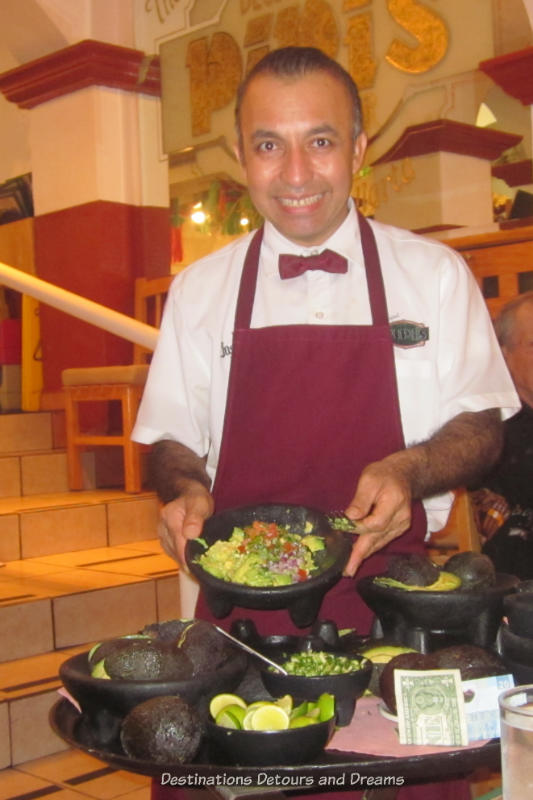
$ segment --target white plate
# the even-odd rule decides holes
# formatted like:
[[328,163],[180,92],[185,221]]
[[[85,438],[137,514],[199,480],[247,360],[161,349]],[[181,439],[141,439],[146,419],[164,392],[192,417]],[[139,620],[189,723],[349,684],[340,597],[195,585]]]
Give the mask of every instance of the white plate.
[[383,717],[393,722],[398,722],[398,717],[391,712],[383,702],[380,702],[378,706],[379,711]]

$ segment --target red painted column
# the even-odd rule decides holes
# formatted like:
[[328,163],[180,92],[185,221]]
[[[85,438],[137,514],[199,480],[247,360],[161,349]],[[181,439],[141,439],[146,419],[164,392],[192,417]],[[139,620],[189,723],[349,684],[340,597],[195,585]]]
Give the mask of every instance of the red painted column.
[[[90,40],[86,40],[0,75],[0,89],[7,99],[30,111],[30,133],[35,219],[35,268],[39,277],[122,312],[133,316],[133,290],[135,277],[169,274],[170,266],[170,222],[168,204],[168,178],[166,160],[160,156],[158,143],[160,80],[159,61],[136,50]],[[52,308],[41,305],[41,330],[45,395],[52,399],[61,386],[61,371],[67,367],[131,363],[132,344]]]

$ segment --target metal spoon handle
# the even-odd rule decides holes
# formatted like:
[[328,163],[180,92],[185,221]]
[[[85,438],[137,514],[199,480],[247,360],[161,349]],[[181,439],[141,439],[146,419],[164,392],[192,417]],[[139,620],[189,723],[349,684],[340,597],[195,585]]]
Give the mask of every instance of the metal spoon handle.
[[277,671],[284,675],[288,675],[288,672],[284,668],[261,653],[247,645],[221,628],[215,625],[215,629],[220,633],[242,649],[271,666]]

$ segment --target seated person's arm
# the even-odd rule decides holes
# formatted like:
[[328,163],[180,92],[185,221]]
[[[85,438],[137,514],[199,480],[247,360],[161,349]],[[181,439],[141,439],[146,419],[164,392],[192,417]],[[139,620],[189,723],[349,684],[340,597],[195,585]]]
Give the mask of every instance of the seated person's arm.
[[354,497],[346,510],[347,516],[358,521],[363,534],[357,537],[345,573],[352,576],[363,560],[405,532],[411,525],[411,501],[471,483],[497,460],[503,444],[503,431],[499,409],[490,409],[476,413],[468,412],[461,413],[447,423],[428,440],[392,454],[380,461],[369,464],[362,472]]
[[510,509],[506,499],[501,495],[488,488],[480,488],[470,492],[471,499],[477,527],[483,539],[487,540],[491,538],[504,523],[510,515]]
[[204,521],[213,513],[214,503],[210,490],[210,480],[205,467],[205,459],[198,456],[190,449],[175,441],[163,440],[153,444],[151,456],[151,478],[163,506],[159,531],[162,546],[166,553],[183,565],[186,540],[200,536]]

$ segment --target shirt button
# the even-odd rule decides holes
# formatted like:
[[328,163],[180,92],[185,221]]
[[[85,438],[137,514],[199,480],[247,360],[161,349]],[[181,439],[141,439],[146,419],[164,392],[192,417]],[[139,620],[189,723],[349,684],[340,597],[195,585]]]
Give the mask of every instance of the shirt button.
[[314,316],[318,319],[323,319],[324,317],[324,312],[320,311],[316,311]]

